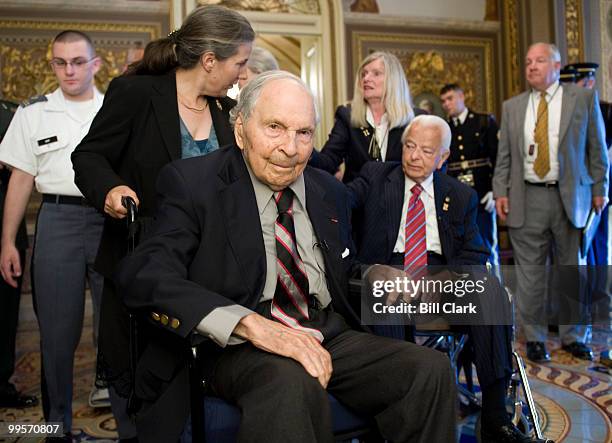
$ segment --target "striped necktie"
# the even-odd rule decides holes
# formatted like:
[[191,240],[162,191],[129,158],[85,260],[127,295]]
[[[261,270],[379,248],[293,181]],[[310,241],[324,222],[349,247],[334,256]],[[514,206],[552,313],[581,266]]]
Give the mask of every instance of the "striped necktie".
[[546,93],[544,90],[541,94],[540,100],[537,111],[537,115],[534,136],[534,141],[538,144],[537,155],[533,167],[534,171],[539,178],[544,178],[550,170],[550,159],[548,137],[548,108],[546,98]]
[[278,211],[278,216],[275,223],[275,238],[277,258],[277,283],[271,306],[271,314],[273,318],[289,327],[309,333],[322,342],[324,337],[319,330],[303,326],[303,323],[309,320],[308,304],[309,298],[309,285],[306,270],[298,251],[293,218],[293,207],[294,193],[289,187],[275,194],[275,200]]
[[415,280],[426,274],[427,262],[426,225],[426,218],[424,205],[420,197],[423,188],[418,183],[411,188],[412,197],[410,198],[406,217],[405,232],[404,271]]

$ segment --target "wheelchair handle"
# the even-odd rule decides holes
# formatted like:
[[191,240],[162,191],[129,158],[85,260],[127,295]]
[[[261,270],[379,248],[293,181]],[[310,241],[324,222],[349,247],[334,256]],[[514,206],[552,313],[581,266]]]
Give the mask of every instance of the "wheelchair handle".
[[127,210],[127,220],[128,226],[135,222],[138,213],[138,209],[135,201],[132,197],[128,196],[121,196],[121,203]]

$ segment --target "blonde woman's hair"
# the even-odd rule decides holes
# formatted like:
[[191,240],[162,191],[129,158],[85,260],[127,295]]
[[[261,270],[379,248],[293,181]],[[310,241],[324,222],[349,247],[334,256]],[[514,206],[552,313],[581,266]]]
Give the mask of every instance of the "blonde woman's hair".
[[355,81],[354,92],[353,98],[351,104],[351,122],[352,126],[357,127],[368,126],[366,119],[367,104],[364,99],[361,78],[364,67],[374,61],[380,59],[383,64],[385,72],[385,78],[383,88],[383,95],[382,100],[386,111],[390,129],[408,124],[414,117],[414,113],[411,99],[409,86],[403,69],[397,57],[391,53],[378,51],[367,56],[361,63],[357,70]]

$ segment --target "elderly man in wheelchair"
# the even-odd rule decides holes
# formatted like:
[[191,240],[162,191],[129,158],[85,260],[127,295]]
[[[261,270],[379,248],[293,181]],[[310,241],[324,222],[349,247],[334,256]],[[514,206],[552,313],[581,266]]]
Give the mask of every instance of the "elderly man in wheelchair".
[[508,297],[496,276],[487,272],[485,265],[489,253],[485,248],[476,223],[478,199],[472,189],[440,171],[449,154],[451,131],[446,122],[439,117],[422,115],[415,118],[407,127],[402,136],[403,150],[401,162],[370,162],[363,167],[359,177],[348,184],[352,206],[358,219],[354,221],[358,263],[371,266],[364,271],[366,283],[362,292],[362,320],[375,325],[374,332],[399,338],[404,336],[404,324],[413,324],[421,320],[442,317],[455,331],[467,334],[482,392],[482,413],[481,440],[485,442],[514,443],[540,442],[546,440],[525,435],[511,421],[506,410],[506,393],[513,370],[511,349],[512,317]]
[[236,146],[228,146],[204,157],[177,161],[163,168],[158,181],[159,205],[150,236],[118,267],[117,282],[127,306],[137,315],[148,340],[141,350],[135,373],[135,394],[142,404],[136,416],[140,441],[168,443],[179,439],[196,398],[191,395],[189,371],[191,345],[198,345],[204,356],[200,377],[206,376],[208,392],[240,412],[236,440],[243,442],[333,442],[337,404],[370,421],[384,440],[399,442],[455,442],[455,385],[450,363],[442,353],[408,342],[375,335],[362,325],[348,298],[348,276],[355,260],[349,221],[350,214],[346,188],[329,174],[308,167],[317,117],[312,94],[299,78],[281,71],[260,74],[244,88],[234,112]]

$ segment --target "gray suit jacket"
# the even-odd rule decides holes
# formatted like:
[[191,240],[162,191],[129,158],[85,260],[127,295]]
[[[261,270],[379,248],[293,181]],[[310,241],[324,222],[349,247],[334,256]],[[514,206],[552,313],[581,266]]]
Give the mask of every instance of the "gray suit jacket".
[[[583,88],[570,84],[562,84],[563,90],[558,153],[559,167],[559,190],[566,215],[572,224],[578,228],[584,227],[592,204],[592,196],[608,196],[608,155],[605,143],[604,126],[596,91]],[[519,228],[524,224],[525,190],[523,165],[524,147],[524,124],[529,98],[530,90],[503,102],[503,108],[498,152],[493,181],[493,190],[495,197],[509,197],[508,227]]]

